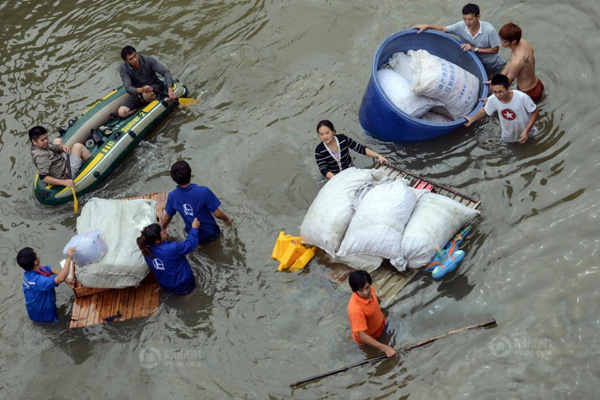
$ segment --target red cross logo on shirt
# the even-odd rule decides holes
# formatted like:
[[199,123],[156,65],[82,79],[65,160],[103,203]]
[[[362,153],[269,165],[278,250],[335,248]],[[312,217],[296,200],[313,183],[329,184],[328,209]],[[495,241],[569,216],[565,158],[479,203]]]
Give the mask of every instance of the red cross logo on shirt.
[[501,111],[501,114],[504,119],[511,121],[515,119],[516,118],[516,114],[513,110],[509,109],[505,109]]

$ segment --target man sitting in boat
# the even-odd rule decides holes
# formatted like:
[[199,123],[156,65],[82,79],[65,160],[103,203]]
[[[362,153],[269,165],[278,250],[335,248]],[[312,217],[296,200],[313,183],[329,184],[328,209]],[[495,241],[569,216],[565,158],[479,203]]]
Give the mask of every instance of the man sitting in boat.
[[119,117],[126,118],[133,114],[136,110],[144,104],[152,101],[156,99],[156,93],[164,93],[163,84],[158,77],[157,73],[163,77],[167,88],[168,99],[173,100],[177,98],[173,86],[173,79],[170,71],[160,64],[154,57],[138,54],[133,46],[125,46],[121,52],[121,57],[125,62],[119,67],[119,72],[126,90],[131,96],[119,107],[118,112]]
[[29,137],[32,144],[30,149],[33,162],[39,174],[40,180],[44,183],[57,186],[74,187],[74,179],[77,175],[81,166],[91,155],[85,146],[80,143],[75,143],[71,149],[63,143],[62,139],[57,138],[50,144],[47,131],[43,126],[35,126],[29,130]]

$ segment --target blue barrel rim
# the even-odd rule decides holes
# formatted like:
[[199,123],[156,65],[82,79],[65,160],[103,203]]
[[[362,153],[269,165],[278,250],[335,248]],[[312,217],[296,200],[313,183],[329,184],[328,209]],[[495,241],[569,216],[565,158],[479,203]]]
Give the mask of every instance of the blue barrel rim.
[[[388,105],[393,110],[410,121],[424,127],[449,127],[457,128],[465,124],[468,121],[463,117],[454,121],[445,123],[441,123],[426,121],[412,116],[397,107],[389,98],[381,86],[377,77],[377,72],[379,69],[378,62],[382,53],[386,48],[389,43],[400,37],[415,33],[419,29],[415,28],[411,28],[396,33],[388,37],[380,44],[375,53],[372,64],[372,80],[376,89]],[[455,38],[449,34],[432,29],[428,29],[418,34],[431,34],[441,36],[454,42],[460,47],[461,43]],[[466,51],[466,55],[472,58],[475,62],[482,76],[487,79],[487,73],[480,59],[471,51]],[[478,100],[473,110],[467,115],[470,116],[474,115],[484,103],[482,100]],[[488,89],[487,84],[483,84],[482,99],[488,96]]]

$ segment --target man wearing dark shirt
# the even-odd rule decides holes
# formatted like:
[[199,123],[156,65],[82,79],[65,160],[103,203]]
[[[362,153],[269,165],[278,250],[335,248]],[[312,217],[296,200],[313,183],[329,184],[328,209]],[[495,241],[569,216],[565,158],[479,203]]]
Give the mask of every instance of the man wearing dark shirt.
[[156,99],[156,92],[163,92],[163,84],[159,79],[156,74],[160,74],[164,79],[169,99],[173,100],[177,98],[174,92],[173,85],[173,81],[170,71],[152,57],[138,54],[133,46],[125,46],[121,52],[121,57],[125,62],[119,67],[119,72],[127,92],[131,95],[118,109],[118,114],[121,118],[125,118],[133,114],[137,108],[141,107],[146,102],[150,102]]

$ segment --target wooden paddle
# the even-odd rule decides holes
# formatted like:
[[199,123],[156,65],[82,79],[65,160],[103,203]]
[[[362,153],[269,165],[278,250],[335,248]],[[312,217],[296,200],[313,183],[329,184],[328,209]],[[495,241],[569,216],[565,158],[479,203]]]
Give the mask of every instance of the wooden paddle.
[[[449,332],[431,338],[410,346],[398,350],[398,353],[403,352],[407,352],[413,349],[427,345],[439,339],[461,332],[474,329],[489,327],[496,324],[495,318],[480,323],[449,331]],[[373,362],[382,360],[387,358],[386,354],[372,358],[363,360],[359,362],[322,374],[301,380],[291,384],[290,387],[294,388],[302,384],[333,375],[346,371],[352,368],[367,364]]]

